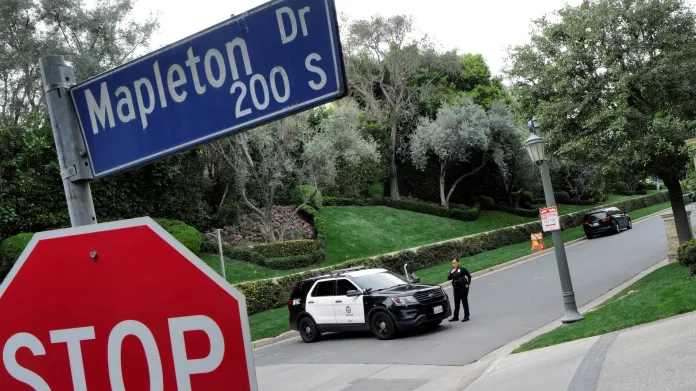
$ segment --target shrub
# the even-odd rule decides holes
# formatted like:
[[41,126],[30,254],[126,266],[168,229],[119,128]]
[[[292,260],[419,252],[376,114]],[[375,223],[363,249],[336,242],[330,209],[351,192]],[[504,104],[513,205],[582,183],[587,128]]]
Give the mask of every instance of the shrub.
[[384,193],[384,189],[382,185],[380,184],[374,184],[370,186],[368,190],[368,194],[369,198],[374,200],[378,200],[382,199]]
[[555,192],[555,199],[558,204],[568,204],[570,201],[570,196],[568,192],[562,191],[558,191],[560,192]]
[[380,200],[353,198],[325,197],[323,201],[323,206],[372,206],[380,204]]
[[[530,234],[541,230],[540,222],[533,222],[463,237],[421,247],[368,258],[352,260],[328,267],[304,272],[296,273],[276,278],[245,282],[234,286],[246,296],[248,312],[251,314],[283,306],[297,283],[307,278],[329,273],[334,270],[357,266],[364,266],[368,268],[384,268],[400,274],[404,263],[408,263],[410,270],[415,271],[440,264],[456,257],[467,257],[483,252],[530,240]],[[668,201],[668,196],[665,191],[644,197],[623,201],[609,205],[618,207],[628,212]],[[567,228],[581,225],[585,210],[568,215],[561,216],[561,225]]]
[[168,232],[188,249],[195,254],[200,252],[201,246],[203,239],[203,235],[194,228],[190,226],[183,224],[185,225],[176,225],[167,230]]
[[620,181],[614,185],[614,191],[616,194],[623,195],[629,195],[631,194],[631,190],[629,185],[626,182]]
[[304,185],[298,185],[295,189],[293,200],[294,203],[298,205],[302,204],[306,200],[308,200],[308,204],[316,208],[321,208],[323,204],[323,200],[321,192],[319,190],[312,196],[315,190],[314,186]]
[[240,204],[233,202],[227,202],[218,208],[215,214],[211,218],[210,222],[210,226],[222,227],[234,224],[237,220],[239,216],[240,208]]
[[170,229],[175,226],[182,225],[186,225],[183,221],[170,219],[159,218],[155,218],[154,221],[163,228],[169,232],[169,228]]
[[648,185],[644,182],[639,182],[636,186],[636,191],[647,191],[648,189]]
[[545,198],[534,198],[533,203],[535,205],[545,205],[546,203],[546,202]]
[[[234,247],[223,243],[223,254],[228,257],[237,260],[263,266],[265,259],[259,254],[248,249]],[[201,246],[201,252],[212,254],[216,254],[220,251],[217,242],[204,241]]]
[[441,206],[420,201],[402,200],[394,200],[386,197],[381,200],[382,205],[398,209],[407,210],[415,212],[456,219],[467,221],[476,221],[480,215],[481,205],[477,204],[473,207],[469,209],[463,209],[453,208],[447,209]]
[[495,201],[493,198],[486,196],[483,195],[479,197],[479,198],[482,208],[486,210],[493,210],[495,206]]
[[525,209],[534,209],[535,199],[533,193],[532,193],[528,191],[523,191],[520,195],[519,202],[519,206]]
[[272,269],[281,270],[289,270],[304,267],[321,262],[325,256],[324,251],[316,250],[306,254],[275,258],[268,259],[264,262],[264,266]]
[[315,249],[324,252],[326,245],[326,230],[325,221],[322,215],[315,209],[310,206],[306,206],[299,211],[305,216],[305,217],[314,227],[316,232],[315,243]]
[[0,246],[0,274],[4,270],[8,272],[20,256],[33,237],[35,233],[20,233],[20,234],[7,238]]
[[696,238],[681,245],[678,250],[677,255],[678,260],[681,265],[689,269],[692,275],[696,275]]
[[302,239],[304,240],[295,240],[270,243],[257,244],[252,246],[240,247],[240,249],[247,249],[257,253],[266,258],[280,258],[292,256],[303,255],[312,252],[317,248],[314,240]]

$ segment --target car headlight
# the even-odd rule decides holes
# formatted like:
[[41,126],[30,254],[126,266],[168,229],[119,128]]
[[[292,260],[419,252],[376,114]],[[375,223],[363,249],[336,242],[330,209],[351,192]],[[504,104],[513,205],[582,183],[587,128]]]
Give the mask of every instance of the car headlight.
[[393,302],[397,305],[399,305],[418,304],[419,302],[412,296],[406,296],[402,297],[395,297],[391,298]]

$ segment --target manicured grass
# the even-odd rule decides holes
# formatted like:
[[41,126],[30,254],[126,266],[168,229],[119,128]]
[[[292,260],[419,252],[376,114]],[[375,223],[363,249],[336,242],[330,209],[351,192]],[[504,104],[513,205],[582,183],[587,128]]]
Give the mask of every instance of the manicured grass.
[[[225,257],[225,269],[228,282],[235,284],[246,281],[251,281],[261,279],[277,277],[298,272],[315,269],[319,266],[313,265],[303,268],[288,270],[276,270],[267,268],[246,262],[242,261],[234,260]],[[220,259],[218,254],[208,254],[202,253],[198,255],[202,260],[217,272],[220,273]]]
[[494,211],[484,211],[478,220],[470,222],[439,217],[380,206],[350,206],[348,207],[325,207],[320,210],[326,221],[327,237],[326,260],[320,265],[327,266],[348,260],[382,254],[445,240],[532,221],[532,219]]
[[[473,272],[492,267],[531,254],[531,242],[523,242],[461,259],[463,265]],[[289,330],[287,315],[287,308],[280,308],[255,314],[249,317],[252,333],[252,339],[255,340],[279,335]],[[416,271],[422,282],[428,284],[439,284],[445,282],[451,265],[448,261],[437,266]],[[633,220],[661,211],[670,206],[668,202],[628,213]],[[585,236],[582,227],[576,227],[563,232],[564,243]],[[544,241],[547,248],[553,248],[552,238],[548,237]],[[215,258],[212,262],[219,265],[219,258]],[[280,273],[280,271],[272,271]]]
[[630,286],[603,305],[594,311],[587,313],[583,321],[573,324],[562,326],[548,333],[541,335],[512,352],[517,353],[607,333],[689,312],[696,310],[696,281],[689,276],[689,270],[677,264],[670,264],[651,273]]
[[262,312],[249,316],[249,321],[252,340],[255,341],[261,339],[277,336],[285,332],[290,330],[289,325],[289,315],[287,307],[279,308]]

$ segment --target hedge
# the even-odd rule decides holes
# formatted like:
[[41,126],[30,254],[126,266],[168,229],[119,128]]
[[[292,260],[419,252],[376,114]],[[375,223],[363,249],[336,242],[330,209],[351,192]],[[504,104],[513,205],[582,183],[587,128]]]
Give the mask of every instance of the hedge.
[[35,233],[21,233],[19,234],[8,238],[0,244],[0,280],[1,282],[20,256],[33,237]]
[[264,261],[264,266],[268,268],[279,270],[290,270],[304,267],[321,262],[325,256],[324,252],[319,250],[315,250],[307,254],[268,259]]
[[161,226],[176,239],[192,252],[196,253],[200,252],[203,240],[202,235],[194,227],[190,226],[179,220],[174,220],[157,218],[153,220]]
[[689,269],[692,276],[696,274],[696,238],[683,244],[678,248],[677,257],[678,260],[681,265]]
[[[487,251],[530,240],[530,233],[541,232],[540,222],[532,222],[524,224],[449,240],[412,249],[361,259],[352,260],[328,267],[269,279],[245,282],[234,286],[246,296],[248,312],[252,314],[284,306],[289,296],[297,283],[307,278],[329,273],[334,270],[357,266],[364,266],[370,268],[383,268],[400,273],[404,263],[409,263],[409,269],[414,271],[437,265],[455,257],[467,257]],[[647,196],[606,205],[617,207],[627,212],[669,201],[666,191]],[[561,225],[566,228],[581,226],[586,210],[571,214],[561,216]]]
[[324,206],[385,206],[397,209],[406,210],[414,212],[467,221],[476,221],[480,215],[481,207],[478,203],[474,207],[464,209],[461,205],[451,204],[451,207],[448,209],[438,205],[421,201],[403,200],[396,200],[386,197],[378,200],[370,199],[355,199],[326,197],[324,200]]
[[305,239],[301,240],[295,240],[258,244],[242,248],[255,252],[266,258],[278,258],[301,255],[309,253],[316,249],[315,241],[310,239]]
[[503,205],[494,205],[492,209],[495,210],[523,217],[534,218],[539,217],[539,209],[529,209],[517,208],[517,209]]

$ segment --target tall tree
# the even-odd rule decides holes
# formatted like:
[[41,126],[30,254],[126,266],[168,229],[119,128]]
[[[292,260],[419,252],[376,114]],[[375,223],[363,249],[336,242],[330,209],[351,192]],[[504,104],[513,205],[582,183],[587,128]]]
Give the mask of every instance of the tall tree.
[[461,65],[461,72],[453,79],[458,90],[467,92],[473,99],[478,104],[482,107],[487,108],[495,101],[501,101],[509,104],[510,98],[505,89],[500,77],[493,77],[487,64],[481,54],[466,53],[459,58]]
[[[430,154],[436,155],[440,165],[439,185],[441,205],[448,209],[450,199],[456,188],[463,180],[478,173],[487,163],[487,152],[490,142],[490,136],[489,121],[484,111],[467,96],[460,96],[452,101],[444,103],[438,111],[436,120],[432,120],[427,117],[422,118],[419,125],[412,135],[410,145],[411,158],[415,166],[421,169],[425,169]],[[470,162],[474,156],[478,156],[479,152],[484,152],[484,156],[480,165],[472,171],[464,174],[455,180],[447,191],[446,178],[448,169],[457,163]]]
[[[361,114],[356,103],[349,100],[339,103],[316,125],[311,127],[310,120],[316,118],[305,112],[267,124],[251,131],[233,136],[211,144],[210,147],[235,175],[234,183],[238,186],[244,203],[261,221],[264,238],[270,242],[282,240],[282,232],[275,233],[275,207],[278,201],[278,191],[283,183],[293,176],[311,185],[314,190],[309,194],[304,194],[304,198],[292,213],[293,215],[319,191],[320,187],[333,184],[336,173],[336,166],[339,159],[357,164],[363,158],[376,159],[376,147],[373,141],[362,137],[359,130],[362,123]],[[252,188],[257,189],[258,199],[251,197],[249,193]]]
[[38,60],[41,56],[53,54],[65,55],[74,67],[78,80],[83,80],[133,58],[139,49],[145,48],[152,34],[159,27],[156,18],[152,17],[140,23],[130,18],[135,0],[97,0],[88,5],[82,0],[3,0],[0,4],[0,87],[0,121],[4,123],[17,123],[31,111],[44,111],[42,103],[43,96],[38,64]]
[[600,157],[605,164],[629,167],[636,172],[660,177],[668,188],[680,242],[688,241],[692,236],[683,201],[680,181],[684,176],[689,159],[684,142],[696,133],[696,72],[696,15],[684,0],[599,0],[561,9],[552,16],[535,20],[530,43],[515,47],[510,54],[512,62],[508,74],[515,86],[515,93],[526,116],[537,115],[549,141],[549,150],[577,161],[595,161]]
[[357,20],[349,25],[344,45],[347,56],[346,66],[350,84],[358,100],[363,103],[369,116],[372,120],[386,124],[390,130],[389,145],[389,179],[390,197],[399,199],[399,190],[397,166],[397,153],[399,138],[404,132],[404,126],[415,117],[419,100],[425,92],[430,90],[430,83],[441,75],[435,73],[428,79],[414,80],[419,76],[424,76],[421,72],[424,68],[441,67],[440,60],[451,64],[454,56],[438,56],[427,37],[415,34],[412,17],[400,15],[387,18],[375,15],[369,20]]

